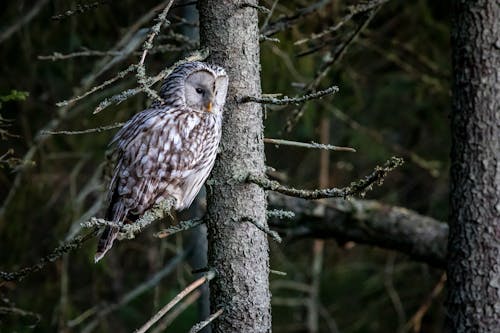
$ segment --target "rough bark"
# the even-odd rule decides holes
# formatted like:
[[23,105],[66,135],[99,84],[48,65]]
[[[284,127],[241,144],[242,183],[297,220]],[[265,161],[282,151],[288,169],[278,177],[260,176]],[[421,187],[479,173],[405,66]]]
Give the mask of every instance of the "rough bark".
[[455,0],[453,10],[452,39],[454,76],[451,129],[452,133],[450,211],[450,230],[448,252],[448,268],[447,331],[452,332],[500,332],[500,4],[497,0],[461,1]]
[[273,193],[269,195],[269,207],[271,208],[294,211],[295,215],[292,221],[271,219],[269,223],[289,239],[302,237],[325,238],[334,238],[341,242],[353,241],[362,244],[374,245],[383,248],[398,251],[407,255],[416,260],[422,261],[439,268],[445,268],[448,231],[448,225],[444,223],[401,207],[388,206],[376,201],[362,200],[348,200],[337,199],[324,202],[312,201],[289,197],[279,194]]
[[264,162],[262,111],[260,104],[256,103],[238,104],[237,100],[245,95],[260,96],[261,90],[260,79],[259,36],[257,12],[255,8],[246,7],[241,5],[248,3],[257,5],[257,1],[215,0],[199,0],[198,5],[200,16],[200,36],[202,45],[210,49],[210,61],[226,68],[230,82],[224,115],[223,132],[220,153],[214,167],[207,191],[207,218],[209,246],[208,253],[209,266],[216,271],[217,277],[210,283],[212,312],[222,307],[226,308],[225,313],[213,323],[213,332],[221,332],[254,333],[271,331],[270,295],[268,278],[269,270],[269,261],[267,236],[252,224],[244,221],[250,219],[266,225],[266,199],[265,192],[255,184],[244,184],[234,180],[244,174],[251,173],[264,174]]

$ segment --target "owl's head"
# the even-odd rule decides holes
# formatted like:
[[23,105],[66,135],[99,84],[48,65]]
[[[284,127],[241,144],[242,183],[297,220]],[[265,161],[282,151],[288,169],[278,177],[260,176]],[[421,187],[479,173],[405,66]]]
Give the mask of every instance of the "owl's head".
[[201,62],[189,62],[177,67],[167,78],[162,90],[163,97],[167,102],[188,108],[195,111],[208,112],[218,114],[222,113],[226,97],[228,86],[228,78],[224,69],[220,67]]

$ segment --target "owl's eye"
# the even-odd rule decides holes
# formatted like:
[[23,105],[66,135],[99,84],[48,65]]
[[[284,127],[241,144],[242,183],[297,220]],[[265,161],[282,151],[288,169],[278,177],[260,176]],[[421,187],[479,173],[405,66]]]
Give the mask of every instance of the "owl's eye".
[[196,92],[199,94],[203,95],[204,93],[203,89],[201,88],[196,88]]

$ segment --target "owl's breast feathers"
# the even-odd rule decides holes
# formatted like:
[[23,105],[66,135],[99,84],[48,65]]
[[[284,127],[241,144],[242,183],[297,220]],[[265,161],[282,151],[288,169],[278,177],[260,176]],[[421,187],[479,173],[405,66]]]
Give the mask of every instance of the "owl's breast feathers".
[[191,204],[213,167],[221,134],[221,118],[211,113],[192,112],[182,109],[163,109],[148,109],[136,115],[118,132],[112,142],[115,146],[117,157],[117,162],[109,191],[112,195],[110,206],[117,206],[108,217],[115,221],[124,219],[128,213],[139,215],[156,203],[170,196],[176,199],[175,210],[182,210]]

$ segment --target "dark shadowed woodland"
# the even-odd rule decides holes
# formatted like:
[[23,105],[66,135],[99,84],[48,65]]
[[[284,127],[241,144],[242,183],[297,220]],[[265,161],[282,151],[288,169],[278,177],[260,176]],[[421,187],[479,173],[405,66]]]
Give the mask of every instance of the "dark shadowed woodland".
[[[500,332],[500,2],[493,0],[467,1],[250,0],[88,1],[0,1],[0,332],[301,332],[308,333],[401,332]],[[219,156],[207,185],[189,209],[170,215],[167,205],[156,206],[140,219],[142,226],[122,230],[130,237],[117,242],[103,260],[95,265],[93,256],[106,205],[105,196],[111,162],[105,158],[108,144],[121,125],[155,100],[162,81],[176,64],[199,59],[225,67],[230,80]]]

